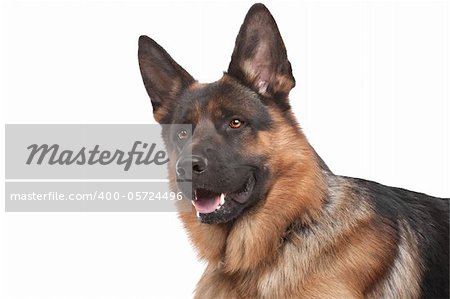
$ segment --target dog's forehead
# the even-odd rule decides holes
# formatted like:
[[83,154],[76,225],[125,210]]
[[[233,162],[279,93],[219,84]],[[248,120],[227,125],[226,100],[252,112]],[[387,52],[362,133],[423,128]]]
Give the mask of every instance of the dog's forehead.
[[201,83],[193,83],[183,96],[183,101],[185,105],[190,105],[192,109],[189,112],[194,120],[204,117],[221,118],[232,114],[250,116],[256,112],[266,110],[259,97],[256,93],[231,79],[226,76],[216,82],[207,84]]

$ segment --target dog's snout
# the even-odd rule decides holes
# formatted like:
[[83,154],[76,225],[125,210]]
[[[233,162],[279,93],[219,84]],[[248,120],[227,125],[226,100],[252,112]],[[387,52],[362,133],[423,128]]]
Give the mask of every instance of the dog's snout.
[[204,157],[196,155],[190,155],[192,156],[187,156],[180,159],[177,164],[176,169],[178,176],[183,177],[187,176],[187,174],[192,173],[199,174],[204,172],[207,168],[207,159]]

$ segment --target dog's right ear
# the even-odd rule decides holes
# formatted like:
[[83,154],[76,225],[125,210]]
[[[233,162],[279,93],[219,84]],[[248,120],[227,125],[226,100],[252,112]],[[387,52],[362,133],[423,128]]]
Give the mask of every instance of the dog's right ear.
[[192,76],[173,60],[165,50],[152,39],[146,36],[140,36],[139,41],[138,59],[141,73],[146,90],[151,99],[154,117],[159,123],[166,123],[170,119],[170,115],[175,103],[176,99],[182,91],[195,82]]

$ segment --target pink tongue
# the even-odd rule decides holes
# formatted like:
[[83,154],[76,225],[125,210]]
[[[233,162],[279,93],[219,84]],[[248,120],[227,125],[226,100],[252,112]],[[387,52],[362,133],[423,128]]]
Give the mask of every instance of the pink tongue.
[[193,200],[193,204],[198,213],[209,213],[214,212],[219,205],[220,203],[220,194],[219,196],[215,196],[210,198],[200,198],[194,201]]

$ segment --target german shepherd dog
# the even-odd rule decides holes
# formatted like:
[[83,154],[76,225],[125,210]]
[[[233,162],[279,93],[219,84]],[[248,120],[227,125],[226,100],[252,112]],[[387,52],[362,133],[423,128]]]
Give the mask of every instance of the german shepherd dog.
[[192,191],[186,195],[193,204],[192,212],[180,212],[180,217],[200,257],[207,261],[207,267],[195,291],[196,298],[448,298],[449,280],[449,200],[353,178],[334,175],[308,142],[290,108],[288,96],[295,83],[287,53],[276,23],[267,8],[261,4],[255,4],[250,9],[239,32],[228,70],[219,81],[208,84],[198,83],[190,74],[174,61],[164,49],[147,36],[140,36],[138,53],[140,69],[147,92],[151,99],[155,120],[163,124],[192,124],[192,130],[170,131],[163,133],[170,158],[169,174],[172,187],[176,189],[179,181],[192,180]]

